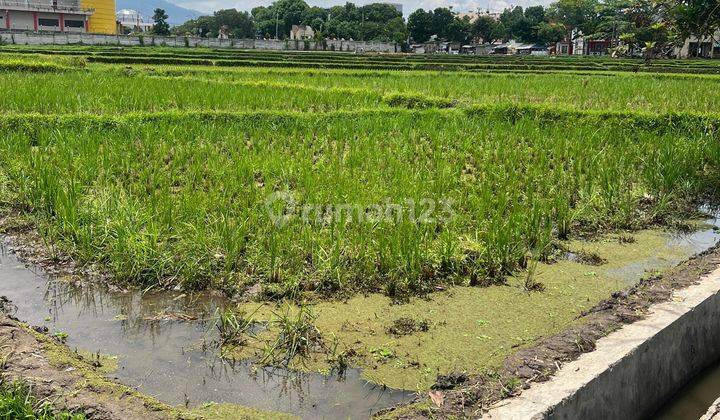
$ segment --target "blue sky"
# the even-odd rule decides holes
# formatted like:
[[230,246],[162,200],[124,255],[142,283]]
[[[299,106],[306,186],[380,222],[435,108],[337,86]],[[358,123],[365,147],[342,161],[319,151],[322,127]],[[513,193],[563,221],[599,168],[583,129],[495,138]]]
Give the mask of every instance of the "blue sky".
[[[509,6],[519,5],[523,7],[533,5],[542,4],[546,5],[552,0],[387,0],[390,2],[403,3],[406,15],[418,8],[433,9],[437,7],[447,7],[452,6],[455,11],[471,11],[481,8],[482,10],[489,8],[494,11],[500,11]],[[170,0],[181,6],[190,8],[204,12],[211,12],[214,10],[226,8],[235,8],[241,10],[249,10],[257,6],[270,4],[273,0]],[[325,7],[340,4],[344,4],[347,0],[305,0],[310,4]],[[356,0],[355,4],[362,4],[371,3],[371,0]]]

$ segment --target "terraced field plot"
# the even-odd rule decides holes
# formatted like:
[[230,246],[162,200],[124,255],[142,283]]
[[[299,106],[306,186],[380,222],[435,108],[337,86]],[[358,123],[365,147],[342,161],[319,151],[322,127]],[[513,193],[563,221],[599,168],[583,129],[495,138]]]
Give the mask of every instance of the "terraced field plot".
[[[112,283],[141,289],[219,290],[239,304],[218,314],[224,356],[298,370],[327,372],[357,366],[365,379],[394,388],[426,392],[440,376],[453,372],[484,373],[499,369],[506,358],[578,322],[577,317],[614,293],[637,283],[647,270],[668,268],[701,251],[691,232],[715,238],[712,228],[695,221],[708,218],[696,209],[715,201],[720,178],[720,146],[716,63],[710,62],[544,59],[385,56],[104,48],[7,48],[0,55],[0,134],[0,198],[7,232],[32,225],[59,252],[105,272]],[[318,69],[317,63],[341,63],[342,69]]]

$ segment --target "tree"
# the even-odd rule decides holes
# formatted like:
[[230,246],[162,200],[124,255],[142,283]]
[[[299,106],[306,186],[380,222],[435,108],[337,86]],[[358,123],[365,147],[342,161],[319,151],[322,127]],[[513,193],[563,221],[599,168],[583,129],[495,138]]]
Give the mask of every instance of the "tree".
[[253,18],[259,31],[266,37],[276,37],[283,39],[289,37],[290,32],[292,25],[309,24],[311,23],[304,20],[310,16],[310,8],[304,0],[278,0],[267,7],[255,7],[251,12]]
[[387,22],[387,24],[385,27],[387,40],[400,44],[406,43],[409,36],[408,30],[402,15]]
[[628,23],[625,30],[618,38],[625,44],[621,52],[642,51],[643,56],[647,59],[669,55],[673,49],[677,35],[673,27],[674,23],[667,19],[670,15],[666,5],[656,0],[634,0],[624,12],[624,16]]
[[365,40],[377,40],[388,41],[391,37],[387,27],[388,22],[392,21],[398,18],[402,19],[402,14],[392,5],[381,3],[373,3],[359,8],[360,18],[360,39]]
[[455,16],[453,20],[450,24],[448,28],[446,36],[448,41],[454,42],[458,42],[462,43],[467,41],[471,36],[471,23],[468,17],[461,19]]
[[213,16],[202,16],[196,19],[190,20],[179,26],[173,28],[172,33],[179,35],[191,35],[205,37],[217,37],[222,27],[226,28],[228,36],[234,38],[254,38],[256,33],[255,24],[250,15],[246,12],[241,12],[234,9],[226,9],[215,12]]
[[454,20],[455,20],[455,16],[450,9],[446,8],[436,8],[431,14],[431,19],[432,23],[431,28],[431,33],[437,36],[442,39],[449,39],[449,33],[450,27]]
[[227,28],[227,36],[235,38],[251,38],[255,36],[255,26],[250,16],[247,12],[241,12],[235,9],[226,9],[215,12],[212,20],[213,22],[213,29],[212,27],[213,36],[218,36],[220,28],[225,27]]
[[566,29],[564,25],[557,23],[540,22],[538,26],[537,32],[538,42],[544,44],[553,44],[560,41],[564,39],[566,35]]
[[610,40],[611,47],[617,46],[621,34],[632,32],[632,24],[629,19],[628,11],[632,5],[632,0],[605,0],[597,6],[597,23],[594,34],[589,34],[589,38],[598,39],[606,39]]
[[532,6],[525,9],[524,15],[533,25],[537,25],[542,22],[546,22],[545,9],[541,4],[537,6]]
[[494,41],[499,38],[495,38],[496,34],[496,28],[499,24],[494,19],[487,15],[483,15],[478,17],[472,25],[471,30],[472,36],[481,38],[483,43],[488,43]]
[[153,17],[154,25],[152,31],[153,34],[161,36],[166,36],[170,35],[170,27],[167,21],[169,17],[163,9],[155,8]]
[[548,15],[551,20],[564,24],[568,35],[568,39],[572,38],[572,34],[573,30],[578,29],[584,34],[589,34],[594,33],[597,22],[597,16],[596,11],[598,4],[598,0],[559,0],[548,7]]
[[428,41],[433,34],[433,13],[430,11],[427,12],[422,9],[418,9],[409,16],[407,25],[410,36],[416,42],[422,43]]
[[526,17],[522,7],[518,6],[511,9],[507,9],[500,15],[499,22],[502,23],[506,31],[504,38],[513,38],[525,42],[529,42],[533,34],[533,23]]
[[497,22],[493,29],[491,36],[491,39],[496,40],[500,40],[507,41],[509,38],[508,31],[504,24],[501,22]]
[[684,40],[693,35],[699,39],[710,39],[714,41],[714,35],[720,28],[720,3],[716,0],[674,0],[671,9],[671,18],[676,24],[677,29],[684,42]]

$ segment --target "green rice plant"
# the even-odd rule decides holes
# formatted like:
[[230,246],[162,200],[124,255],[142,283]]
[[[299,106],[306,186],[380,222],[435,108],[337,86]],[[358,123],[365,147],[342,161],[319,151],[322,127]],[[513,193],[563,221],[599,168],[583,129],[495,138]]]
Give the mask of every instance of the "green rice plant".
[[[433,291],[438,284],[489,285],[526,266],[528,253],[545,247],[555,239],[600,230],[643,227],[682,216],[700,200],[716,196],[720,150],[715,136],[694,118],[664,131],[638,129],[623,122],[600,124],[593,113],[586,121],[580,113],[553,121],[542,117],[546,111],[525,109],[510,121],[506,117],[513,109],[501,108],[480,114],[456,111],[360,111],[323,114],[291,113],[170,113],[98,118],[13,117],[0,124],[0,171],[6,181],[0,201],[11,202],[33,215],[43,234],[82,262],[100,264],[119,282],[167,287],[242,289],[246,284],[259,284],[265,298],[299,297],[308,290],[339,296],[359,291],[382,291],[398,299]],[[355,220],[356,215],[301,218],[303,205],[324,209],[347,205],[362,209],[388,203],[399,205],[405,216],[398,220]],[[299,209],[287,225],[279,226],[271,220],[265,202],[278,190],[292,195]],[[419,221],[425,199],[434,203],[451,202],[454,218]]]
[[[0,112],[36,112],[48,114],[83,113],[127,113],[133,111],[166,111],[170,109],[201,110],[236,110],[248,109],[261,110],[272,109],[322,112],[340,109],[370,108],[382,105],[382,96],[371,91],[359,89],[335,88],[327,89],[277,83],[252,82],[234,83],[220,83],[216,81],[192,79],[186,80],[168,79],[153,77],[132,77],[91,72],[69,72],[62,75],[11,73],[0,78],[0,88],[7,89],[7,94],[0,98]],[[32,86],[44,86],[33,90]]]

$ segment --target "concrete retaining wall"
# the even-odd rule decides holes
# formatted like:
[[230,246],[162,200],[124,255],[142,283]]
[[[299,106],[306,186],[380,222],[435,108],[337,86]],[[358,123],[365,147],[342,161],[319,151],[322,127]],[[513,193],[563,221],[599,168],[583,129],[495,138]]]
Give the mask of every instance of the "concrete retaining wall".
[[0,34],[0,38],[4,43],[22,45],[71,45],[75,44],[90,45],[149,46],[186,47],[197,47],[286,51],[320,51],[365,52],[393,53],[400,52],[400,46],[394,43],[328,40],[320,42],[311,41],[247,40],[235,39],[229,40],[187,37],[126,36],[122,35],[82,34],[52,33],[38,33],[6,32]]
[[720,351],[720,268],[693,286],[676,292],[673,301],[655,305],[646,319],[630,324],[598,341],[596,350],[583,355],[577,360],[564,365],[551,381],[533,386],[516,398],[500,403],[485,416],[494,419],[617,419],[625,420],[646,418],[654,413],[669,398],[701,371],[717,361]]

